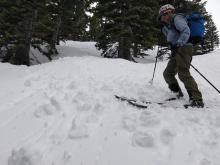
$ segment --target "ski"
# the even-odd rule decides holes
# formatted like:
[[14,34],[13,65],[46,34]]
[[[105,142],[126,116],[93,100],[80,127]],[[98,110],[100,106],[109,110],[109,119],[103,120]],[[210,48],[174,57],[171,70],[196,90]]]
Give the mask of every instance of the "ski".
[[[130,98],[123,96],[114,95],[118,100],[127,102],[127,103],[140,109],[147,109],[149,105],[149,104],[153,104],[164,105],[168,102],[176,100],[180,99],[179,98],[173,97],[166,99],[162,102],[158,102],[144,101],[139,100],[132,98]],[[190,104],[185,104],[184,103],[183,108],[187,109],[190,108],[209,108],[207,107],[195,107]],[[182,108],[180,107],[175,107],[178,108]]]
[[205,107],[199,107],[193,106],[190,104],[184,104],[184,108],[186,109],[191,108],[200,108],[198,109],[209,108],[204,106]]
[[152,103],[160,105],[166,104],[164,103],[171,101],[176,100],[179,98],[171,97],[173,98],[169,98],[165,100],[163,101],[165,102],[158,102],[144,101],[136,100],[138,99],[129,98],[122,96],[115,95],[115,99],[116,98],[121,101],[125,101],[130,104],[138,108],[140,108],[144,109],[148,108],[149,104],[154,104]]
[[144,108],[144,109],[148,108],[148,104],[151,104],[151,102],[138,101],[139,100],[133,99],[132,99],[122,96],[115,95],[115,99],[116,98],[121,101],[125,101],[130,104],[138,108]]

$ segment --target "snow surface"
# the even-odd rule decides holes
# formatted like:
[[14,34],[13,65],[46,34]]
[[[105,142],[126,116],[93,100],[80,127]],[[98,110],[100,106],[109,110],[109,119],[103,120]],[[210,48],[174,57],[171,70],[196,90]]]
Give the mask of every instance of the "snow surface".
[[[59,50],[64,58],[47,63],[30,67],[13,65],[0,63],[0,165],[147,165],[220,165],[220,98],[218,93],[202,78],[193,69],[192,72],[203,94],[206,109],[184,109],[183,104],[189,101],[182,83],[185,95],[183,100],[170,102],[162,106],[155,104],[151,104],[148,109],[141,110],[119,101],[114,98],[114,94],[122,95],[155,102],[160,101],[172,96],[163,79],[162,73],[168,61],[163,61],[158,63],[153,85],[149,84],[153,74],[154,63],[148,64],[138,64],[119,59],[106,59],[98,57],[100,52],[94,49],[94,43],[88,43],[70,42],[72,43],[60,45]],[[215,85],[220,89],[220,57],[220,49],[207,55],[194,57],[193,64]]]

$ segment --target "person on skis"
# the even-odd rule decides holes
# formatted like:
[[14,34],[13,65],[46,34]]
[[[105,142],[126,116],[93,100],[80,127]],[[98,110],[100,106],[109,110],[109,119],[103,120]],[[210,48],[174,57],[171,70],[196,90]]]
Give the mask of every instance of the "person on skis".
[[183,97],[183,94],[176,78],[175,79],[175,75],[178,74],[179,79],[183,82],[189,96],[190,105],[193,107],[203,108],[204,106],[202,95],[198,88],[198,86],[194,79],[190,73],[190,65],[192,60],[193,50],[193,44],[189,42],[190,34],[190,29],[184,16],[180,14],[175,14],[175,9],[171,4],[166,4],[159,9],[158,21],[162,24],[162,31],[171,47],[171,57],[163,74],[165,80],[168,85],[169,89],[173,92],[177,94],[177,97]]

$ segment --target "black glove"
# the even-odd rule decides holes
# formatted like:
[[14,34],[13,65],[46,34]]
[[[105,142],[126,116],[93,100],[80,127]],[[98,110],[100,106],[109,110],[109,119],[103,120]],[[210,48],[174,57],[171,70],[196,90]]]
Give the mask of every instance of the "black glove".
[[171,44],[171,50],[177,50],[182,46],[179,44],[174,44],[176,45]]
[[171,56],[172,57],[174,57],[178,50],[181,46],[178,44],[172,45],[174,44],[170,44]]

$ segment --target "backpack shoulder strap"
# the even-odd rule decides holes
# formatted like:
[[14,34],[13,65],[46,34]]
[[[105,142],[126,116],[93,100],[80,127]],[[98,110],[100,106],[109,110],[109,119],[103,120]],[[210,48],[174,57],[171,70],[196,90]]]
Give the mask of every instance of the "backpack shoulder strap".
[[[171,20],[171,27],[173,27],[179,34],[180,32],[176,27],[174,21],[175,17],[177,16],[181,16],[185,18],[186,19],[186,15],[185,15],[182,13],[178,13],[174,14]],[[188,20],[186,20],[186,21],[187,21]]]

